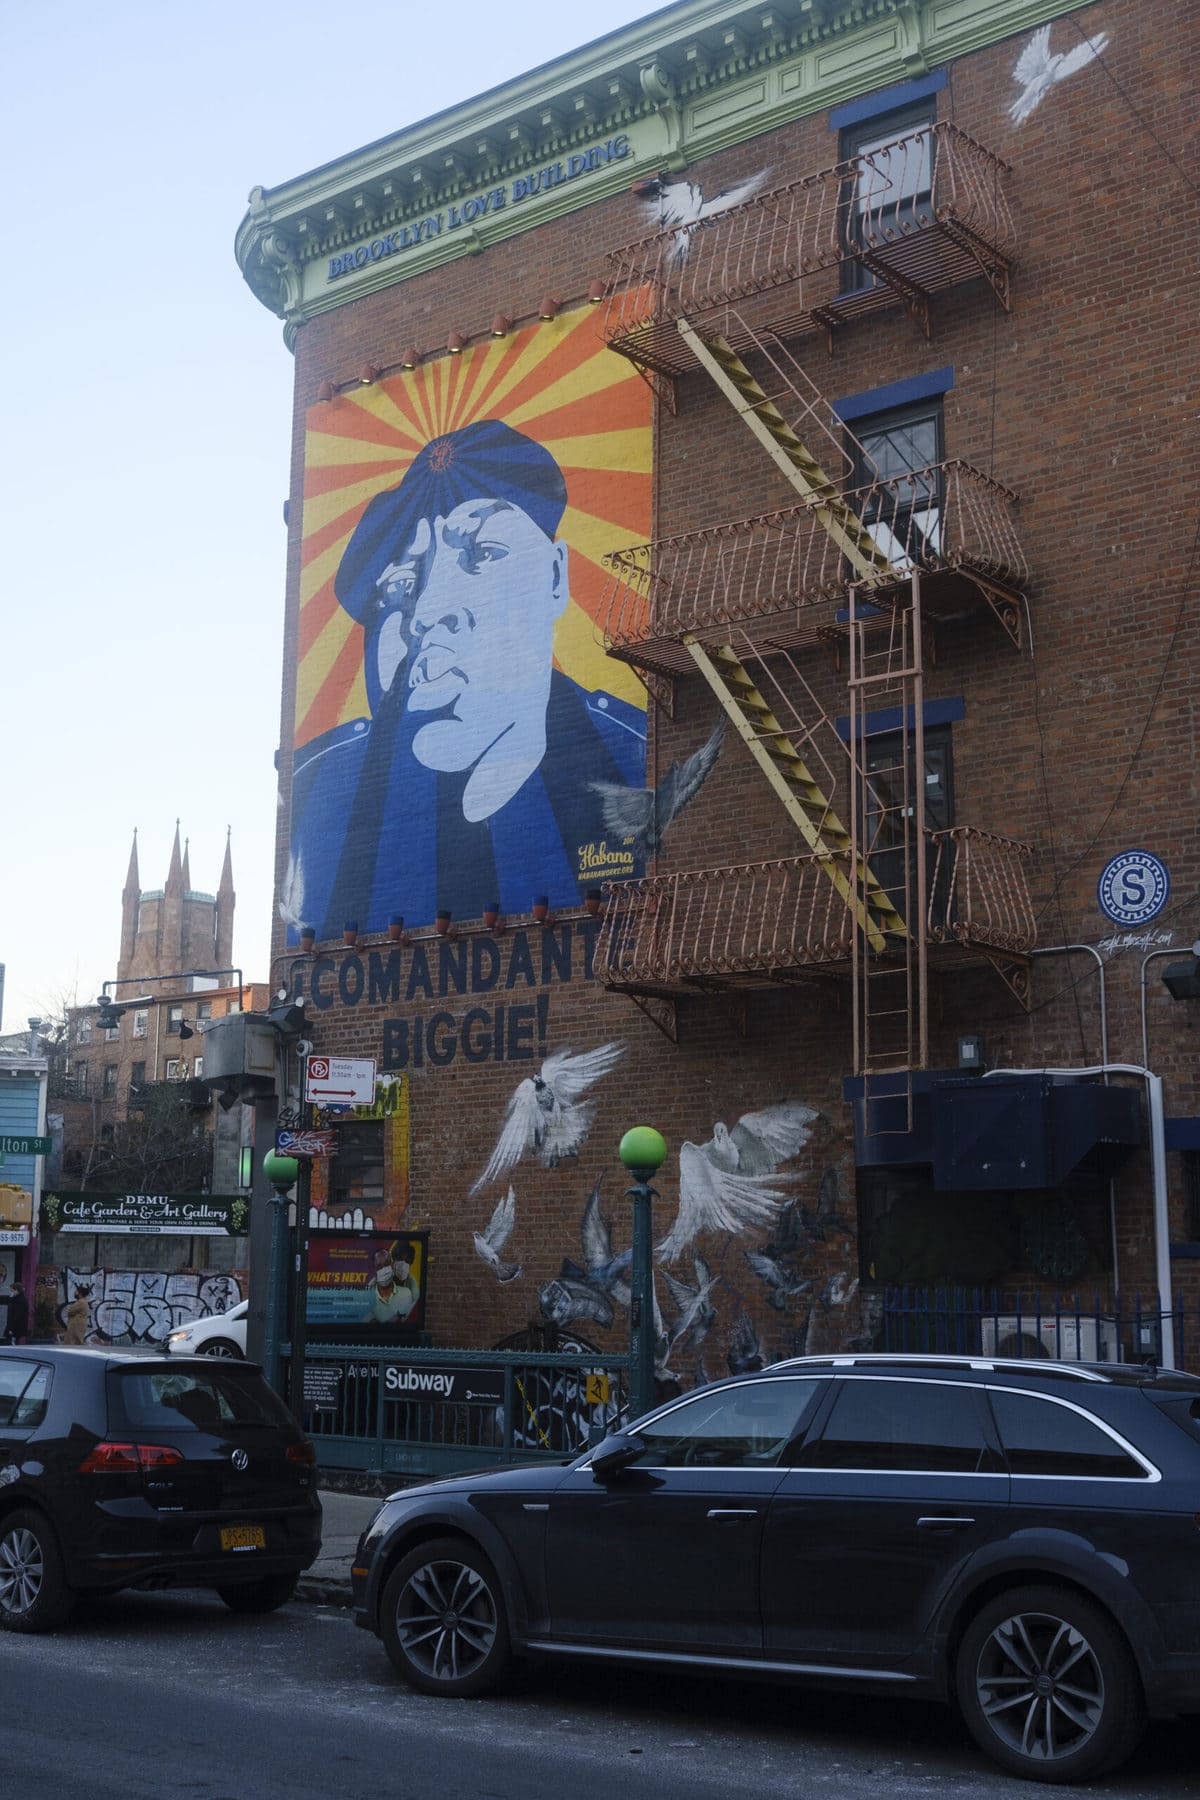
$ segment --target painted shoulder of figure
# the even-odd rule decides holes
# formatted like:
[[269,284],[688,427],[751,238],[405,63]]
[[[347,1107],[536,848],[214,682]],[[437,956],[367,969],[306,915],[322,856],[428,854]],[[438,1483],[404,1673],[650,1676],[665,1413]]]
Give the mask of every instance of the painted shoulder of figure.
[[626,773],[626,778],[639,783],[644,777],[647,728],[645,711],[603,690],[581,691],[590,721],[612,755]]
[[345,722],[297,747],[293,757],[293,782],[309,784],[322,777],[326,771],[344,765],[349,759],[345,752],[363,752],[369,739],[370,719],[365,717]]

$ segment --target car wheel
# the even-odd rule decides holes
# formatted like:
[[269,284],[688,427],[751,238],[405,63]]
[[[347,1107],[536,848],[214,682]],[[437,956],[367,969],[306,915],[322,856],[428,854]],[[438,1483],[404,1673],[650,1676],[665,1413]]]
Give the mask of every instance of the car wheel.
[[453,1540],[434,1540],[409,1553],[399,1564],[384,1587],[379,1628],[390,1659],[406,1681],[423,1692],[454,1697],[473,1697],[496,1689],[511,1665],[509,1632],[499,1581],[488,1560],[468,1542]]
[[0,1524],[0,1628],[16,1632],[33,1633],[50,1630],[68,1618],[76,1598],[66,1584],[61,1557],[54,1535],[44,1515],[32,1510],[12,1512]]
[[1144,1705],[1137,1673],[1125,1640],[1105,1612],[1072,1591],[1051,1587],[1028,1587],[1000,1595],[981,1610],[964,1634],[957,1661],[957,1694],[964,1719],[977,1744],[1000,1766],[1026,1779],[1065,1783],[1085,1780],[1117,1766],[1131,1753],[1144,1728]]
[[216,1591],[226,1606],[236,1613],[263,1614],[276,1610],[292,1598],[300,1576],[295,1572],[267,1575],[253,1581],[217,1586]]
[[243,1353],[236,1343],[226,1338],[213,1338],[200,1346],[196,1353],[202,1355],[228,1359],[243,1359]]

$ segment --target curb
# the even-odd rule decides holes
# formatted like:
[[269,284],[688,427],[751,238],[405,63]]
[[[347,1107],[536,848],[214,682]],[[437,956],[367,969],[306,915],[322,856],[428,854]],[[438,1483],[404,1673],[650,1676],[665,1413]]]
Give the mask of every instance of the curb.
[[300,1580],[293,1596],[294,1601],[338,1607],[349,1610],[351,1604],[351,1590],[349,1580],[332,1578],[316,1575],[303,1575]]

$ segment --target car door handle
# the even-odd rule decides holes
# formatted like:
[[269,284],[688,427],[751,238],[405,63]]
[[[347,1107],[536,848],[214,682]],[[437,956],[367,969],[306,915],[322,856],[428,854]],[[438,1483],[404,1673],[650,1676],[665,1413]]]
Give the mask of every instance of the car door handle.
[[976,1522],[973,1516],[957,1515],[918,1516],[917,1523],[918,1528],[933,1530],[952,1530],[972,1526]]
[[712,1508],[705,1514],[708,1519],[719,1521],[732,1521],[756,1518],[758,1514],[758,1508],[739,1509],[731,1508]]

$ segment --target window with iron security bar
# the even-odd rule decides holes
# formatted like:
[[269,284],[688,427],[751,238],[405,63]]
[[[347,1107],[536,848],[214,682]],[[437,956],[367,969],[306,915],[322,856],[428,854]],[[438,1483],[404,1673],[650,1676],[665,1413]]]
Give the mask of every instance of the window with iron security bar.
[[[897,731],[868,738],[863,755],[865,774],[865,841],[872,872],[903,918],[911,918],[915,875],[910,840],[911,823],[917,812],[917,782],[922,782],[925,830],[931,834],[947,830],[954,824],[951,733],[949,725],[925,729],[923,768],[918,775],[914,734]],[[930,867],[938,870],[937,888],[929,894],[927,910],[931,923],[944,924],[948,909],[950,868],[947,860],[930,856]]]
[[1092,1363],[1162,1363],[1164,1342],[1173,1348],[1173,1367],[1192,1368],[1200,1357],[1200,1300],[1176,1298],[1170,1310],[1162,1310],[1157,1294],[1047,1293],[999,1288],[889,1287],[880,1296],[875,1348],[886,1352]]
[[873,541],[897,571],[936,567],[941,557],[944,503],[942,461],[942,408],[940,402],[927,402],[857,421],[853,487],[867,491],[861,516]]
[[330,1159],[330,1187],[327,1211],[331,1217],[340,1217],[344,1211],[361,1209],[366,1213],[378,1207],[383,1200],[385,1191],[384,1120],[345,1122],[337,1128],[337,1155]]

